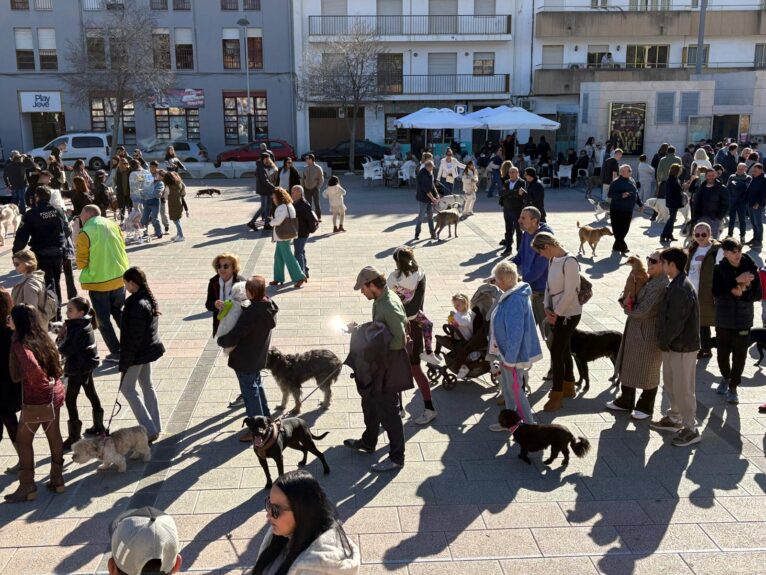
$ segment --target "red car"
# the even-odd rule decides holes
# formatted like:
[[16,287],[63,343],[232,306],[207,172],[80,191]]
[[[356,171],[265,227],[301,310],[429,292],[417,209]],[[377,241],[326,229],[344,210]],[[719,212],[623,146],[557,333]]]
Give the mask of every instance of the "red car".
[[260,147],[262,143],[266,143],[268,148],[274,155],[275,161],[280,162],[286,158],[296,159],[293,147],[284,140],[276,139],[264,139],[252,142],[242,147],[226,151],[219,154],[216,159],[215,166],[218,167],[223,162],[246,162],[257,161],[260,157]]

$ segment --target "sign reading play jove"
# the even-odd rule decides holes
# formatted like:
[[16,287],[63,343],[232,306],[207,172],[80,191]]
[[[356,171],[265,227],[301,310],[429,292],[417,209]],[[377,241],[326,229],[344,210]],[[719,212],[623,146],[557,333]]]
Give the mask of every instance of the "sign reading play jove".
[[61,112],[61,96],[60,92],[55,91],[53,92],[19,92],[19,95],[22,113],[39,112]]

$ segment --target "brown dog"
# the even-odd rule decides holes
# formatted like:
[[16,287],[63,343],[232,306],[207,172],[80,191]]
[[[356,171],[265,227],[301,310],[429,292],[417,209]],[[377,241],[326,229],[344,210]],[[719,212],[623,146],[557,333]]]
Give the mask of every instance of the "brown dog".
[[580,248],[579,246],[578,254],[585,255],[584,245],[587,241],[592,250],[592,256],[596,257],[596,248],[601,238],[606,235],[612,236],[613,234],[610,228],[606,227],[595,228],[587,225],[581,227],[578,220],[577,225],[579,232]]
[[626,263],[632,267],[631,271],[627,279],[623,293],[623,302],[628,310],[632,310],[638,294],[644,286],[649,280],[649,276],[641,258],[637,256],[630,256]]
[[113,192],[113,193],[108,195],[109,203],[109,208],[113,213],[113,217],[115,221],[118,219],[119,209],[119,203],[117,198],[117,194]]
[[451,226],[454,226],[455,233],[455,237],[458,238],[457,227],[460,217],[457,207],[451,207],[436,214],[436,236],[438,241],[441,232],[445,226],[448,228],[450,239],[452,236],[452,230]]

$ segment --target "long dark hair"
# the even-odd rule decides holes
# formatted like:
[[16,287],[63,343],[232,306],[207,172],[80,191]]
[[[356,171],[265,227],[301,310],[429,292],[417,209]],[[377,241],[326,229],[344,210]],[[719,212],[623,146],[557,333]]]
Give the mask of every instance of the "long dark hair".
[[397,277],[401,277],[401,273],[407,276],[418,271],[419,267],[415,259],[413,249],[407,246],[401,246],[394,251],[393,258],[397,267]]
[[31,351],[40,366],[49,377],[59,378],[63,372],[58,351],[46,329],[45,323],[39,311],[33,306],[26,304],[17,304],[12,309],[10,314],[15,327],[13,339]]
[[126,270],[123,275],[123,280],[132,282],[139,286],[139,291],[145,291],[150,301],[152,309],[152,315],[157,316],[161,315],[159,309],[157,301],[150,288],[149,288],[145,272],[140,268],[135,266]]
[[89,320],[93,329],[98,329],[98,322],[97,317],[89,301],[85,298],[81,296],[77,296],[69,300],[69,303],[76,309],[84,314]]
[[180,176],[176,172],[172,171],[166,171],[163,176],[163,183],[167,186],[172,186],[181,182],[182,180]]
[[258,559],[253,570],[253,575],[262,575],[266,570],[282,553],[287,548],[286,557],[274,575],[286,575],[296,558],[302,553],[321,535],[333,527],[338,531],[346,556],[350,558],[353,552],[350,542],[338,520],[334,506],[328,501],[326,495],[318,481],[309,472],[302,470],[295,470],[283,474],[274,483],[286,496],[295,519],[296,529],[289,538],[275,535]]

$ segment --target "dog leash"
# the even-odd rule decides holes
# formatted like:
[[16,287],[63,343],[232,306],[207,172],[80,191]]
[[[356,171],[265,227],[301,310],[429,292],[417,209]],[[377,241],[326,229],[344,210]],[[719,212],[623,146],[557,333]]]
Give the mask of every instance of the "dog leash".
[[121,403],[119,401],[119,396],[123,382],[125,377],[125,373],[121,373],[120,381],[110,417],[103,433],[103,438],[110,437],[110,427],[114,417],[121,411],[122,407]]
[[[321,385],[333,377],[337,373],[343,370],[343,364],[340,367],[334,370],[307,395],[301,399],[301,403],[305,402],[306,400],[318,390],[320,389]],[[294,414],[294,408],[293,410],[287,411],[275,419],[271,420],[275,423],[284,419]],[[259,399],[260,402],[260,396]]]

